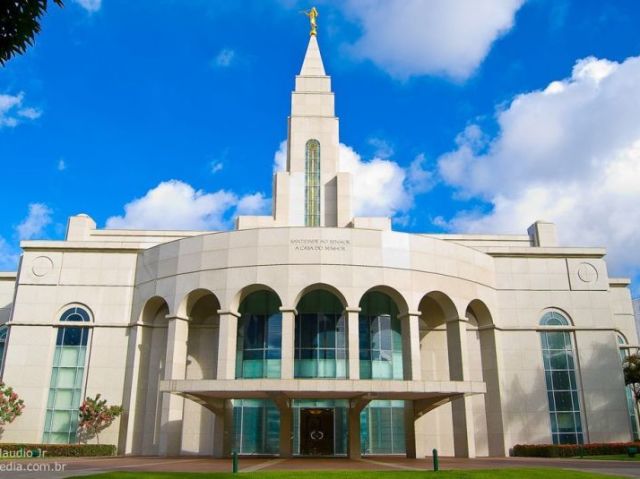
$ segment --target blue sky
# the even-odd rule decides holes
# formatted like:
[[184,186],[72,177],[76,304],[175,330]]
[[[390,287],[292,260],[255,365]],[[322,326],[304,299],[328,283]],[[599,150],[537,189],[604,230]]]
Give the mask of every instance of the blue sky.
[[[527,225],[539,218],[556,221],[563,244],[608,246],[611,274],[635,277],[634,293],[640,293],[640,88],[640,4],[634,0],[424,0],[319,1],[319,41],[327,72],[332,75],[346,166],[356,174],[362,212],[391,215],[398,231],[524,233]],[[235,214],[269,211],[274,160],[285,136],[294,75],[299,71],[308,38],[308,22],[298,11],[311,5],[293,0],[228,1],[198,0],[67,0],[64,9],[50,6],[35,46],[0,70],[0,157],[3,173],[3,207],[0,211],[0,269],[14,269],[20,239],[63,238],[67,216],[85,212],[103,226],[228,229]]]

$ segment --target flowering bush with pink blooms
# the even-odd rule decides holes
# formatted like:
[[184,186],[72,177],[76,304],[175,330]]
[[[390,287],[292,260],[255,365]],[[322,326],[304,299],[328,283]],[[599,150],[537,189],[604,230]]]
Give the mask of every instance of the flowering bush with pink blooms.
[[18,394],[14,392],[12,388],[0,382],[0,426],[8,424],[14,421],[16,417],[20,416],[25,406],[23,400],[19,398]]
[[105,399],[100,399],[101,395],[97,394],[95,398],[87,397],[83,402],[79,409],[78,439],[82,441],[86,442],[95,436],[99,445],[99,433],[110,426],[113,422],[123,411],[122,406],[107,406]]

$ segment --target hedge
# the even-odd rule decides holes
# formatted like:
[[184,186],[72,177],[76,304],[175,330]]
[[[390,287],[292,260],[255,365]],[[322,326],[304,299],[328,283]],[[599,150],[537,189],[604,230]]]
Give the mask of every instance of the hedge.
[[47,444],[25,443],[0,443],[0,458],[17,457],[75,457],[98,456],[112,456],[116,455],[116,445],[84,444]]
[[513,447],[513,456],[528,457],[571,457],[583,455],[585,456],[627,454],[629,447],[637,447],[640,453],[640,442],[628,442],[626,443],[593,443],[581,445],[572,444],[562,445],[551,445],[547,444],[539,445],[524,445],[518,444]]

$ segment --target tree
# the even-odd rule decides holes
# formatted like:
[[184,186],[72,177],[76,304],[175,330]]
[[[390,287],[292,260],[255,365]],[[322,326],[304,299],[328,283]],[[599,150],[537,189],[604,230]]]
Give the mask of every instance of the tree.
[[626,357],[623,362],[623,367],[625,382],[626,385],[630,385],[634,393],[636,402],[640,403],[640,354],[636,353]]
[[99,433],[110,426],[113,422],[123,411],[122,406],[107,406],[107,400],[101,399],[101,395],[97,394],[95,398],[87,397],[83,402],[79,409],[79,415],[78,434],[79,440],[86,442],[95,436],[99,445]]
[[[2,66],[15,55],[24,53],[29,45],[33,45],[35,36],[40,30],[40,22],[42,15],[46,12],[48,5],[48,0],[0,0],[0,66]],[[53,0],[58,6],[63,7],[63,0]]]
[[14,421],[17,417],[21,415],[25,406],[23,400],[19,398],[18,394],[14,392],[12,388],[6,385],[2,382],[0,382],[0,433],[2,430],[2,426],[9,424]]

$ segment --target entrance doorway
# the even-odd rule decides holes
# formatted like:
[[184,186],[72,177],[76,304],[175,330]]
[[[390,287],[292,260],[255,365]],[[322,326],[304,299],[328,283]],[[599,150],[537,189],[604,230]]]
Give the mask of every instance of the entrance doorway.
[[334,412],[333,408],[300,408],[300,455],[310,455],[329,456],[334,454]]

